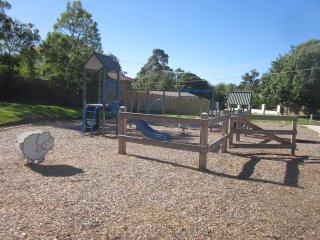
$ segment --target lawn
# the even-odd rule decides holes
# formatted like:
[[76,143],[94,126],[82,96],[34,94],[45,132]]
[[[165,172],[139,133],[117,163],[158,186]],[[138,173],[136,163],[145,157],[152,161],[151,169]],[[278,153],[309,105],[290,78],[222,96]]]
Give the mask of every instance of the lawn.
[[29,123],[43,121],[51,120],[72,119],[81,118],[81,108],[64,107],[55,105],[51,105],[35,104],[14,102],[0,101],[0,126],[7,125],[12,125],[24,123]]
[[[297,124],[304,125],[320,125],[320,121],[318,120],[313,120],[310,124],[310,121],[309,120],[305,118],[299,117]],[[292,121],[287,121],[271,120],[254,120],[251,122],[259,122],[261,123],[266,122],[283,123],[289,124]]]

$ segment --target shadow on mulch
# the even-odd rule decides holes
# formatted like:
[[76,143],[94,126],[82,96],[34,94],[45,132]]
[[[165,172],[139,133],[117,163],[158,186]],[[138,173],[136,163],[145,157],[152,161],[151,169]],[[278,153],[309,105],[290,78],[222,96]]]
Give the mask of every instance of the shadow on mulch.
[[[283,186],[299,188],[304,188],[299,186],[298,187],[299,173],[299,165],[308,164],[320,164],[320,159],[311,159],[307,156],[296,157],[292,157],[285,155],[280,155],[276,158],[269,158],[263,154],[261,156],[257,156],[246,154],[233,154],[234,155],[240,155],[238,156],[249,158],[249,160],[244,164],[241,172],[237,175],[232,175],[220,172],[216,172],[211,170],[206,169],[203,173],[215,176],[233,179],[236,180],[242,180],[256,182],[278,185]],[[286,170],[284,178],[283,183],[270,180],[260,179],[250,177],[253,175],[256,165],[262,160],[266,160],[281,161],[286,163]],[[164,164],[168,164],[177,167],[186,168],[186,169],[199,171],[198,169],[193,167],[187,166],[180,164],[162,160],[143,156],[131,154],[126,154],[140,159],[152,161]],[[305,160],[315,160],[312,162],[305,162]]]
[[315,158],[308,156],[301,156],[293,157],[283,154],[277,154],[276,157],[270,157],[268,153],[252,154],[231,153],[231,154],[242,157],[249,158],[249,161],[245,164],[241,173],[237,177],[242,180],[251,180],[250,176],[253,174],[256,164],[262,160],[271,161],[281,162],[286,163],[286,170],[283,182],[283,185],[293,187],[299,187],[298,183],[300,171],[299,170],[299,165],[310,164],[320,164],[320,158]]
[[68,165],[51,165],[33,164],[26,164],[26,166],[30,168],[33,171],[47,177],[68,177],[73,176],[77,174],[84,173],[84,172],[82,169],[78,168]]

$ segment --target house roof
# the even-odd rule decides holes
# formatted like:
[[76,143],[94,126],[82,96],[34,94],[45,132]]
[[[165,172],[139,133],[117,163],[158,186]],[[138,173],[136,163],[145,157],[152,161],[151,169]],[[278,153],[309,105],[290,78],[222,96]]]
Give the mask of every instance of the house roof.
[[103,67],[107,69],[112,71],[119,72],[121,71],[121,68],[119,63],[114,61],[110,56],[107,56],[95,53],[96,54],[93,54],[85,64],[84,67],[86,69],[95,70],[99,70]]
[[[179,92],[171,91],[165,91],[165,96],[179,97]],[[196,97],[196,96],[190,93],[186,92],[180,92],[180,96],[183,97]],[[163,91],[151,91],[148,93],[162,96],[163,95]]]
[[250,106],[252,103],[252,92],[244,91],[231,91],[228,93],[227,104],[240,105],[245,105]]
[[[121,75],[120,74],[119,79],[120,81],[129,82],[130,82],[130,83],[134,81],[134,79],[127,76]],[[109,72],[108,74],[108,78],[113,80],[117,80],[117,73],[115,72]]]

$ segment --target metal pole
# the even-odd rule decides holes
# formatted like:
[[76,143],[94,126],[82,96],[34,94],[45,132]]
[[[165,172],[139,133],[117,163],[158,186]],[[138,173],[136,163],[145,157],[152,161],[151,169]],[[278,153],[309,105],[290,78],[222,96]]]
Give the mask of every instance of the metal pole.
[[162,110],[162,114],[164,114],[165,100],[165,90],[163,90],[163,99]]
[[146,112],[148,115],[149,111],[149,99],[150,89],[149,87],[147,91],[147,95],[146,108]]
[[86,93],[87,95],[86,86],[86,79],[87,73],[86,69],[84,69],[83,76],[83,112],[85,111],[86,103]]
[[211,113],[211,117],[213,117],[213,111],[215,108],[214,92],[214,88],[212,88],[212,100]]
[[179,89],[178,102],[178,115],[180,118],[181,106],[181,89]]
[[134,93],[132,88],[130,88],[131,97],[130,112],[133,112],[134,96]]

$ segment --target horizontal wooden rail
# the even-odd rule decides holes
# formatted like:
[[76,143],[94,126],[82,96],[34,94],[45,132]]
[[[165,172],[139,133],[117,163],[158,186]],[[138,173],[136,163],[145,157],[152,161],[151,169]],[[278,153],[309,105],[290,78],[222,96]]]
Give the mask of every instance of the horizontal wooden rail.
[[226,134],[219,139],[209,145],[208,146],[208,152],[210,152],[215,151],[225,140],[226,142],[226,140],[229,136],[229,134]]
[[231,118],[234,119],[239,119],[248,120],[246,119],[255,120],[269,120],[286,121],[296,121],[298,120],[298,116],[276,116],[258,115],[232,115]]
[[[123,106],[119,108],[118,119],[119,134],[118,135],[118,154],[126,154],[126,143],[128,142],[159,147],[181,150],[186,151],[199,152],[199,169],[203,171],[206,170],[207,163],[208,145],[208,126],[215,123],[222,122],[222,137],[212,144],[210,149],[214,149],[221,145],[221,152],[226,152],[227,147],[228,133],[228,126],[230,115],[226,115],[215,118],[209,120],[208,113],[201,113],[201,119],[191,118],[186,118],[166,116],[161,115],[145,114],[127,112],[127,108]],[[174,123],[198,125],[200,126],[200,138],[199,144],[186,143],[169,141],[163,141],[157,140],[150,138],[145,138],[130,136],[126,134],[126,119],[163,122],[168,123]]]
[[273,134],[286,135],[297,134],[297,131],[291,130],[268,130],[260,129],[262,130],[256,129],[231,129],[232,134],[233,133],[246,134],[265,134],[265,135],[269,134]]
[[233,144],[228,146],[231,148],[258,148],[275,149],[295,149],[296,147],[296,145],[294,144]]
[[[239,148],[256,148],[279,149],[291,149],[291,155],[295,155],[295,151],[296,147],[295,141],[297,133],[297,126],[298,116],[277,116],[255,115],[232,115],[230,120],[231,124],[230,131],[229,146],[230,148],[234,147]],[[240,141],[240,134],[250,135],[251,134],[260,134],[264,135],[268,138],[278,142],[281,144],[233,144],[233,134],[236,134],[237,138],[236,141]],[[292,125],[292,130],[275,130],[263,129],[249,121],[252,120],[264,120],[287,121],[291,121]],[[280,138],[278,135],[291,135],[291,139]],[[241,123],[245,126],[250,129],[241,128]],[[234,122],[236,122],[236,128],[234,128]]]
[[[267,133],[264,134],[271,139],[276,141],[282,144],[286,144],[287,142],[287,141],[273,134]],[[265,130],[248,121],[239,119],[239,121],[240,123],[252,128],[254,130]]]
[[195,144],[189,144],[179,143],[168,141],[161,141],[148,138],[149,139],[123,135],[118,135],[118,140],[123,141],[140,144],[154,146],[168,148],[180,150],[196,152],[207,152],[207,148],[208,147]]

